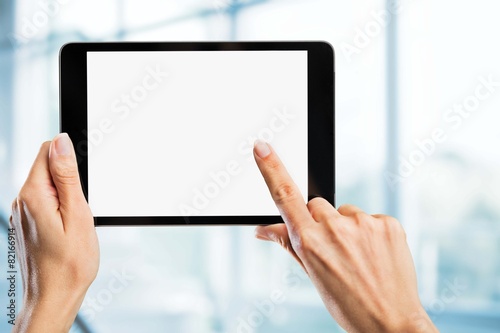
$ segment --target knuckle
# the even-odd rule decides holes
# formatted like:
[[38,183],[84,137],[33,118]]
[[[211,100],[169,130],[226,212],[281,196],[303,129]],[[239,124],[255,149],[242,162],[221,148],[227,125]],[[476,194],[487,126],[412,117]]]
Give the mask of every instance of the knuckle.
[[78,178],[78,174],[75,168],[72,166],[65,164],[59,164],[55,166],[55,178],[57,178],[58,182],[59,182],[66,185],[74,185],[78,183],[79,182]]
[[337,210],[340,214],[345,215],[349,215],[352,211],[356,210],[356,207],[350,204],[342,204]]
[[394,233],[400,235],[404,235],[406,238],[406,233],[403,227],[399,221],[397,219],[393,218],[392,217],[390,224],[391,228]]
[[364,223],[368,221],[368,219],[369,215],[367,213],[358,211],[352,214],[352,218],[358,225]]
[[45,150],[49,148],[51,144],[51,141],[46,141],[42,143],[39,150],[41,151]]
[[293,199],[297,198],[297,191],[295,187],[291,184],[287,183],[284,183],[280,185],[276,187],[276,188],[273,192],[273,196],[276,203],[281,204],[286,203]]
[[334,212],[329,209],[324,207],[325,208],[315,210],[315,211],[310,212],[311,215],[315,221],[322,222],[326,222],[335,220],[337,218]]
[[319,210],[323,209],[326,205],[325,199],[318,197],[316,197],[308,201],[307,205],[310,210]]
[[340,214],[344,215],[345,212],[347,208],[346,206],[348,205],[344,204],[340,206],[337,209],[337,210]]
[[405,232],[402,226],[399,221],[395,218],[391,216],[383,216],[382,220],[383,222],[385,232],[388,237],[398,236],[403,235],[405,235]]
[[309,211],[313,217],[319,217],[320,213],[322,210],[322,205],[318,199],[317,201],[315,197],[314,199],[312,199],[307,203],[307,207]]
[[401,227],[401,225],[397,219],[391,216],[384,216],[384,220],[387,225],[392,228],[397,228]]
[[281,166],[281,162],[279,160],[275,159],[271,158],[273,159],[269,159],[266,164],[269,169],[273,171],[279,170]]

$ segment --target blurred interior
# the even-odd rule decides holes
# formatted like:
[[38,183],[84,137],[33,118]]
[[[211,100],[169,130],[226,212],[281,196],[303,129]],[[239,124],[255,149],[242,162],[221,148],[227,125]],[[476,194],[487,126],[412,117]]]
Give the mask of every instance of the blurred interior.
[[[500,45],[498,41],[500,3],[494,0],[458,1],[404,0],[399,2],[378,0],[333,1],[329,0],[206,0],[163,1],[159,0],[69,1],[0,1],[0,245],[4,254],[10,204],[23,183],[40,144],[58,134],[58,51],[65,42],[79,41],[327,40],[336,48],[336,156],[337,204],[352,203],[373,214],[384,213],[396,216],[405,226],[417,269],[421,300],[442,333],[498,332],[500,328],[500,157],[497,146],[500,142],[500,87],[491,87],[491,93],[473,111],[451,123],[448,110],[471,99],[482,79],[500,80]],[[226,332],[246,332],[241,326],[249,323],[253,332],[342,332],[324,308],[314,288],[300,272],[299,266],[277,245],[254,240],[252,227],[183,227],[98,228],[102,255],[100,272],[89,292],[71,332]],[[267,312],[259,308],[277,288],[285,294],[285,301]],[[426,152],[421,143],[432,137],[436,128],[442,129],[442,139]],[[6,279],[0,279],[1,300],[6,299]],[[402,174],[398,169],[412,159],[415,165]],[[6,332],[11,327],[1,319],[0,330]],[[6,272],[6,258],[0,260],[1,272]],[[112,282],[120,288],[109,288]]]

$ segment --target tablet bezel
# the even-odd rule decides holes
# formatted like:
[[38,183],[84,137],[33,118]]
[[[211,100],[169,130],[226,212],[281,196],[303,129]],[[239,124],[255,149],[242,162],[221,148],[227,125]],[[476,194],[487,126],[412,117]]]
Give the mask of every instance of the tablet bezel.
[[[280,51],[300,50],[307,51],[308,91],[308,198],[319,196],[324,198],[335,206],[335,137],[334,132],[335,96],[334,49],[329,43],[322,41],[260,41],[256,42],[120,42],[74,43],[65,44],[60,51],[59,63],[60,77],[60,131],[68,133],[75,147],[83,191],[87,200],[88,179],[87,140],[86,134],[87,126],[87,52],[138,51]],[[120,217],[94,217],[95,226],[113,225],[117,226],[128,225],[142,226],[167,225],[263,225],[283,222],[280,215],[266,216],[257,215],[253,216],[166,216],[138,217],[134,216]]]

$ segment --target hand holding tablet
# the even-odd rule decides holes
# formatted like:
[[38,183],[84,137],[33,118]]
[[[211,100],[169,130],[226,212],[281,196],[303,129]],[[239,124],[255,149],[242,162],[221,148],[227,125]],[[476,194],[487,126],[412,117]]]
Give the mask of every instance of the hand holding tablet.
[[[191,125],[202,120],[207,127],[214,126],[219,132],[227,129],[216,125],[223,119],[207,117],[191,108],[182,107],[164,110],[161,103],[139,108],[160,84],[164,76],[158,68],[145,66],[146,74],[135,74],[137,85],[121,89],[117,97],[106,96],[88,85],[88,77],[99,77],[96,83],[100,90],[114,89],[104,83],[118,80],[106,71],[106,65],[88,76],[86,57],[87,50],[130,51],[141,49],[164,51],[198,49],[217,51],[236,48],[269,49],[268,43],[205,43],[187,44],[151,43],[130,45],[124,44],[100,44],[68,45],[61,54],[61,128],[70,133],[77,152],[65,134],[58,135],[53,142],[43,144],[26,182],[14,203],[11,221],[19,244],[17,248],[27,299],[13,329],[68,331],[74,319],[89,285],[95,277],[99,261],[99,252],[94,224],[124,224],[235,223],[271,223],[281,221],[280,215],[267,215],[267,210],[252,210],[252,200],[263,192],[239,192],[237,199],[247,201],[237,215],[228,206],[220,211],[205,210],[196,216],[172,215],[172,210],[159,211],[143,205],[152,194],[166,198],[174,192],[184,190],[184,183],[197,174],[182,171],[177,175],[182,179],[173,190],[147,182],[148,176],[162,185],[167,177],[162,175],[179,164],[188,170],[193,162],[192,152],[202,153],[197,144],[181,150],[170,142],[186,147],[180,138],[185,130],[187,139],[196,134]],[[301,184],[300,160],[296,154],[299,146],[281,141],[285,159],[300,166],[296,169],[286,161],[287,171],[272,146],[259,140],[252,151],[266,184],[264,188],[268,199],[270,194],[286,223],[256,227],[256,237],[280,243],[296,258],[311,278],[332,316],[348,331],[438,332],[419,302],[414,268],[404,232],[396,219],[383,215],[368,215],[355,206],[345,205],[336,210],[333,206],[333,80],[328,69],[324,74],[316,64],[328,65],[329,56],[317,58],[316,47],[326,52],[321,43],[272,43],[272,47],[282,50],[308,50],[307,119],[307,192]],[[226,189],[240,173],[243,165],[233,159],[221,171],[209,171],[210,183]],[[145,112],[132,121],[140,135],[126,130],[121,136],[114,133],[119,125],[126,129],[128,125],[102,116],[99,110],[110,104],[122,120],[140,109]],[[169,137],[170,132],[156,131],[169,124],[160,114],[162,110],[181,117],[186,112],[190,117],[181,122],[175,117],[169,119],[180,128],[169,127],[177,136]],[[278,122],[287,120],[286,114],[271,113],[270,123],[255,135],[262,139],[263,133],[282,128]],[[131,195],[137,199],[132,208],[120,206],[115,197],[99,197],[102,191],[122,198]],[[238,122],[239,117],[250,120],[240,113],[224,113],[230,120],[227,124],[243,129],[246,122]],[[202,138],[210,143],[206,157],[213,162],[211,153],[221,146],[214,138],[215,134]],[[247,145],[252,145],[256,138],[250,135],[241,144],[239,153],[246,157]],[[109,155],[121,159],[122,164],[109,168]],[[211,97],[198,90],[191,97],[207,101]],[[101,212],[93,217],[85,199]],[[264,182],[257,171],[257,176],[247,175],[251,182]],[[115,184],[101,174],[103,170],[115,178],[120,181]],[[206,161],[195,158],[193,163],[203,165],[202,170],[208,171]],[[159,192],[139,192],[142,198],[135,193],[143,186]],[[97,127],[88,127],[94,118],[98,119]],[[165,163],[164,168],[158,168],[150,162]],[[319,195],[325,198],[315,198],[306,203],[310,195]],[[280,146],[281,134],[276,134],[276,144]],[[291,108],[299,110],[298,104],[289,103]],[[79,185],[79,174],[87,199]],[[325,80],[310,81],[311,76]],[[99,98],[107,99],[106,103],[100,104]],[[298,125],[295,134],[303,133]],[[211,116],[218,110],[209,108]]]
[[23,304],[12,327],[12,333],[39,332],[69,332],[89,287],[97,275],[100,257],[99,246],[92,215],[81,188],[74,150],[69,138],[65,133],[57,135],[53,141],[43,143],[30,171],[26,181],[12,205],[12,212],[9,232],[14,235],[16,256],[22,276],[23,294]]
[[333,50],[329,44],[322,42],[244,42],[230,43],[215,42],[211,43],[88,43],[68,44],[61,50],[61,130],[68,133],[75,145],[83,188],[95,218],[96,225],[201,224],[268,224],[282,221],[253,162],[252,149],[256,138],[270,142],[280,154],[297,183],[304,200],[318,194],[334,204],[334,83]]
[[[438,332],[418,300],[415,273],[404,232],[396,219],[382,215],[368,215],[355,206],[345,205],[337,210],[323,198],[313,198],[306,205],[296,185],[277,155],[267,143],[257,142],[254,151],[256,161],[272,196],[287,223],[256,227],[256,234],[258,238],[277,242],[290,252],[304,268],[317,288],[327,308],[342,327],[351,332]],[[65,134],[59,134],[52,142],[43,144],[27,180],[14,203],[11,222],[17,239],[21,270],[25,283],[24,294],[27,300],[17,318],[14,330],[67,332],[73,322],[88,287],[95,277],[99,261],[99,250],[92,216],[79,185],[76,159],[71,142]]]
[[343,205],[337,209],[323,198],[314,198],[306,204],[300,194],[299,189],[278,156],[268,144],[258,141],[255,147],[255,159],[285,223],[256,227],[256,238],[278,243],[294,257],[308,274],[319,293],[327,309],[335,320],[348,332],[438,332],[419,300],[416,275],[405,233],[400,223],[393,217],[381,214],[369,215],[354,205]]

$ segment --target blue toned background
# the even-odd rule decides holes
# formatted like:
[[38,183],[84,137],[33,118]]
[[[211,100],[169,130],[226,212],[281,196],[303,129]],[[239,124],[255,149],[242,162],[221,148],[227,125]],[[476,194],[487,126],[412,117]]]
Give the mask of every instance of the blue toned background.
[[[72,41],[150,40],[155,41],[194,40],[327,40],[336,48],[336,73],[337,203],[353,203],[370,212],[396,215],[405,226],[417,269],[421,299],[442,332],[500,332],[500,138],[500,45],[498,41],[500,3],[495,0],[458,1],[444,0],[393,1],[377,0],[336,1],[330,0],[197,0],[169,1],[151,0],[79,1],[75,0],[0,1],[0,249],[0,307],[7,303],[6,264],[6,232],[10,204],[22,184],[41,142],[51,138],[58,132],[58,51],[62,44]],[[262,332],[341,332],[324,308],[316,292],[287,254],[275,245],[254,240],[252,227],[98,228],[102,254],[100,272],[83,305],[72,332]],[[8,332],[7,318],[1,310],[0,331]],[[282,293],[282,302],[272,302],[276,293]]]

